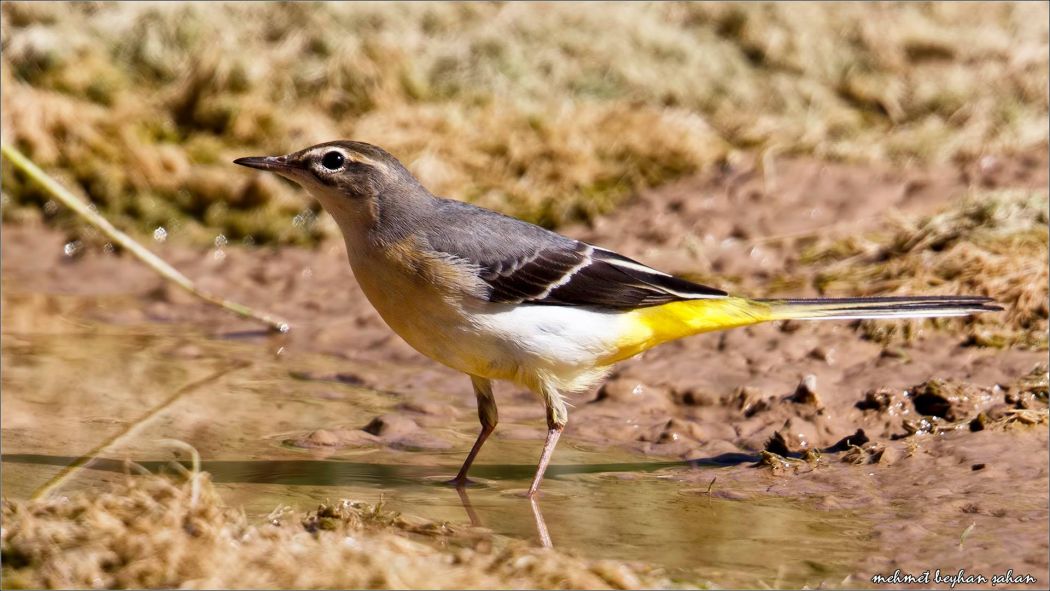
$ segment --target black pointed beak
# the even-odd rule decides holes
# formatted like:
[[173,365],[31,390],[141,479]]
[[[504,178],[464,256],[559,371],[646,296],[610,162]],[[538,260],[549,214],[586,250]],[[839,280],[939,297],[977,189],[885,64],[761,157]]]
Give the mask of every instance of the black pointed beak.
[[263,157],[245,157],[234,160],[234,163],[242,166],[262,170],[278,172],[296,168],[287,159],[285,156],[267,156]]

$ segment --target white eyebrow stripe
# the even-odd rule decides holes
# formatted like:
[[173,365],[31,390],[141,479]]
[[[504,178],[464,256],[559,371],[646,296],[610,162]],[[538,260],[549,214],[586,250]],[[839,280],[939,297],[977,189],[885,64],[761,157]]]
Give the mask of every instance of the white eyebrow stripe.
[[355,153],[353,154],[343,154],[347,159],[356,162],[372,166],[385,171],[388,170],[386,164],[381,162],[376,161]]

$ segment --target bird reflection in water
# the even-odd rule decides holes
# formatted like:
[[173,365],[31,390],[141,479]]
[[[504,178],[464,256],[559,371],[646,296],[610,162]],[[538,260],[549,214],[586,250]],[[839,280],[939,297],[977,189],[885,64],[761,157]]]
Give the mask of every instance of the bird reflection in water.
[[[550,536],[543,516],[536,497],[529,497],[529,504],[533,515],[534,521],[540,545],[545,548],[553,548]],[[480,518],[471,501],[466,487],[458,486],[456,490],[462,505],[466,513],[472,527],[484,527]]]

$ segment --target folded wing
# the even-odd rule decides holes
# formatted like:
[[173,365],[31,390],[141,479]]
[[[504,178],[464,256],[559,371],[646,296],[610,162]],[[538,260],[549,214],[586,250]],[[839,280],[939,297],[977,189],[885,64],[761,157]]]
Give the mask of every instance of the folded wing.
[[560,246],[536,251],[527,256],[482,265],[480,276],[491,288],[489,301],[499,302],[573,306],[589,306],[621,310],[652,306],[684,300],[725,297],[726,293],[720,290],[693,283],[656,270],[621,255],[580,242],[576,242],[570,246]]
[[492,302],[541,305],[584,306],[621,310],[653,306],[675,301],[726,297],[726,292],[674,277],[619,254],[568,238],[529,223],[460,202],[442,200],[429,226],[423,229],[428,245],[437,252],[466,263],[475,270],[485,289],[485,297]]

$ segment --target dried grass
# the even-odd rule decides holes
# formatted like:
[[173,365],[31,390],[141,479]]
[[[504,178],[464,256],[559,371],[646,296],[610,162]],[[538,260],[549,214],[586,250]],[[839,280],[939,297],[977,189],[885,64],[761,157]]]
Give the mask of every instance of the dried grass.
[[[916,219],[894,218],[884,232],[871,236],[819,242],[807,249],[801,260],[819,268],[814,281],[820,292],[831,295],[968,294],[990,296],[1006,308],[1002,313],[981,314],[965,320],[934,320],[941,326],[962,327],[972,344],[1001,347],[1022,346],[1045,349],[1047,345],[1048,315],[1048,263],[1048,199],[1046,191],[1003,191],[974,194],[937,215]],[[881,342],[911,339],[924,324],[920,321],[876,322],[864,321],[861,325],[866,336]]]
[[[766,149],[831,158],[942,161],[1021,149],[1047,140],[1047,6],[1043,3],[823,5],[609,3],[599,9],[570,4],[469,3],[231,4],[85,4],[4,2],[3,9],[3,135],[32,158],[64,175],[108,214],[151,230],[156,225],[189,234],[199,224],[256,242],[313,240],[322,229],[289,223],[303,205],[294,188],[272,179],[258,180],[229,166],[231,157],[279,152],[333,137],[351,137],[383,145],[399,156],[436,192],[481,203],[551,226],[605,212],[638,187],[653,186],[724,160],[735,149]],[[3,188],[15,204],[40,203],[42,197],[7,173]]]
[[161,476],[133,477],[105,492],[79,493],[68,498],[32,501],[3,501],[2,559],[4,588],[609,588],[655,588],[673,585],[660,572],[643,566],[607,560],[592,561],[496,536],[486,531],[405,518],[377,507],[346,501],[324,505],[304,516],[285,508],[273,511],[268,523],[252,524],[241,511],[225,506],[205,473],[196,473],[182,483]]

